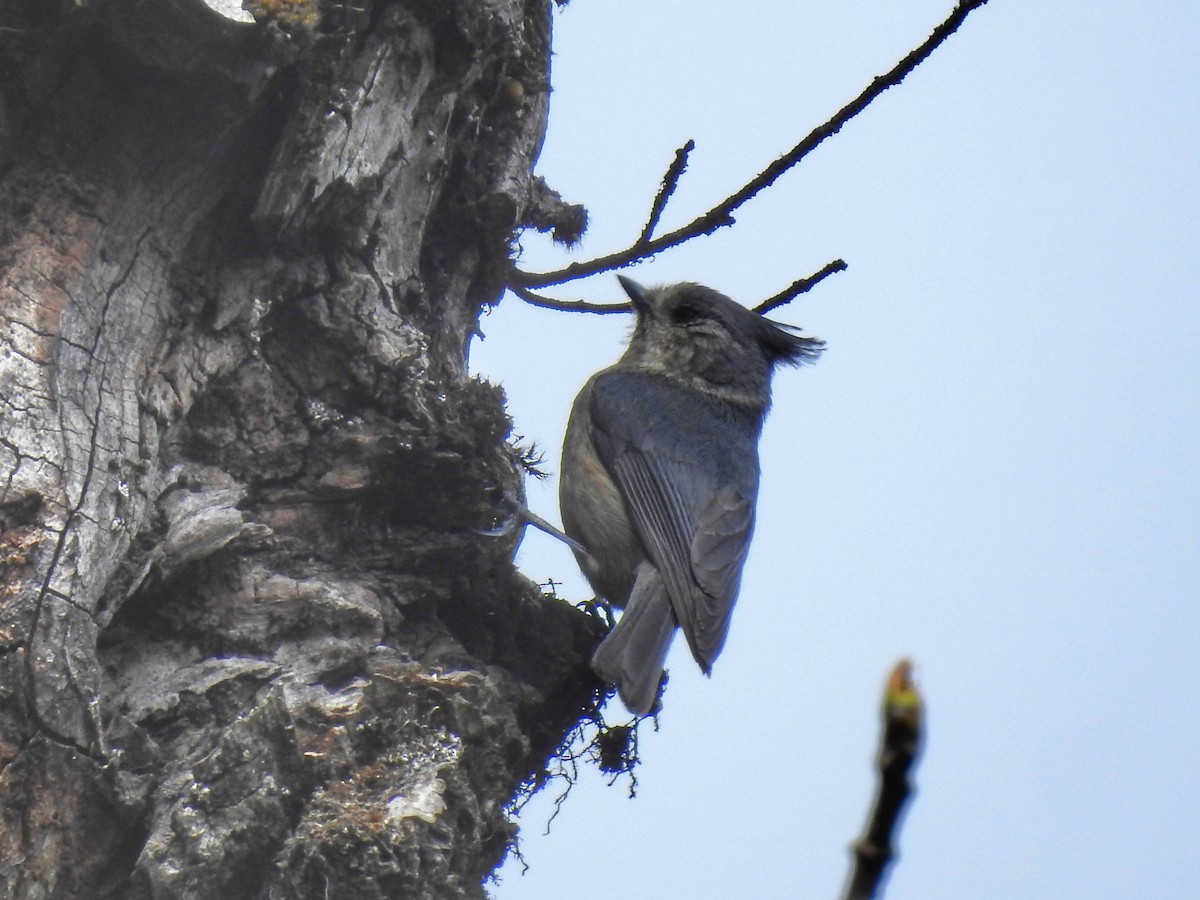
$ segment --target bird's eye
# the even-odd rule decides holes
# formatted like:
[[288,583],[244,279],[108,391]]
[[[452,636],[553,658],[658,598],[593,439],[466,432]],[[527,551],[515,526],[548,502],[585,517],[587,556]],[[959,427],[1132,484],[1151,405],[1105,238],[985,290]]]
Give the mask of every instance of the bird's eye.
[[671,312],[670,317],[673,324],[687,326],[695,323],[705,318],[703,311],[689,303],[682,303],[674,308]]

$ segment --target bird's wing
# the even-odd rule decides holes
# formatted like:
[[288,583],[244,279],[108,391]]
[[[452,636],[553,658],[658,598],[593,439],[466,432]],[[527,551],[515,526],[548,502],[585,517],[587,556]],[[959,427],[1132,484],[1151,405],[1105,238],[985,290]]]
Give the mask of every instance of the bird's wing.
[[702,514],[691,547],[692,570],[704,596],[721,601],[723,611],[719,616],[717,607],[707,611],[707,616],[697,617],[694,636],[688,636],[695,655],[710,665],[722,648],[727,634],[733,605],[739,593],[741,576],[754,526],[754,497],[747,497],[737,488],[724,486],[718,490]]
[[592,396],[592,437],[600,459],[613,476],[649,556],[661,574],[676,615],[697,661],[706,672],[722,647],[726,635],[753,526],[758,477],[757,448],[758,420],[723,403],[653,375],[615,370],[596,378]]

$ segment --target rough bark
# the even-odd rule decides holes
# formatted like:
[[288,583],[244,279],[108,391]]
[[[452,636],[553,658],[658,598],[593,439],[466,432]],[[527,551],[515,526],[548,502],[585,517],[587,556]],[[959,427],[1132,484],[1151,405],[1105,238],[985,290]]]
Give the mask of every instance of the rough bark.
[[482,879],[503,857],[512,832],[503,808],[521,780],[537,772],[597,690],[586,665],[595,622],[518,577],[511,563],[516,538],[480,534],[509,515],[522,489],[499,389],[466,376],[465,351],[481,307],[499,299],[514,229],[577,213],[529,178],[546,122],[550,0],[362,0],[350,5],[264,0],[259,24],[232,24],[194,0],[93,0],[85,5],[8,0],[0,35],[0,895],[13,898],[480,897]]

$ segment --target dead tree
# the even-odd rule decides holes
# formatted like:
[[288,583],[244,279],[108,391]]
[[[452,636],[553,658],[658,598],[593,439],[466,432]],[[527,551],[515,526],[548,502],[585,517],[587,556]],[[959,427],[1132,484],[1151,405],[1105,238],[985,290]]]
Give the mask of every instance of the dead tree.
[[523,473],[505,442],[509,426],[499,389],[467,377],[465,351],[481,309],[502,294],[514,231],[528,222],[569,230],[577,213],[529,176],[546,127],[550,0],[317,3],[312,0],[261,0],[258,24],[231,23],[195,0],[8,0],[0,17],[0,895],[11,898],[475,897],[512,836],[504,805],[522,780],[537,772],[598,690],[586,666],[595,622],[516,575],[513,537],[483,535],[519,503]]

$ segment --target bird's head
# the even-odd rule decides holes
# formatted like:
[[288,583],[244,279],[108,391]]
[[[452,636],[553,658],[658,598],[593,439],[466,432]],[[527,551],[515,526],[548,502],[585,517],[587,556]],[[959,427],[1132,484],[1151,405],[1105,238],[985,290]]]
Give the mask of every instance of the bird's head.
[[618,365],[664,376],[727,400],[765,410],[769,404],[771,375],[776,365],[813,362],[825,347],[822,341],[797,334],[787,326],[768,320],[711,288],[690,282],[648,289],[629,279],[618,275],[621,284],[633,303],[637,317],[628,348]]

